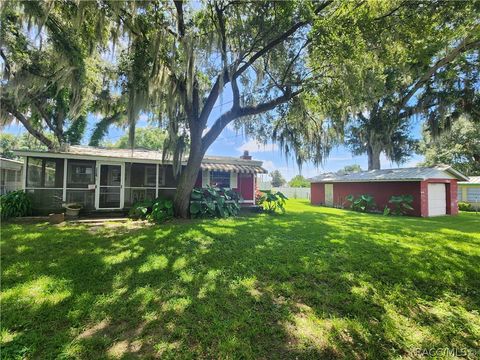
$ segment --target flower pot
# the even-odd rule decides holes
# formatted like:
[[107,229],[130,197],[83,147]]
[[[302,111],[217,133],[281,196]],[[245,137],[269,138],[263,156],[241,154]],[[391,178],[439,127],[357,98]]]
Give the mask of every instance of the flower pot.
[[79,216],[79,213],[82,207],[76,204],[68,204],[70,205],[66,205],[65,210],[66,208],[66,213],[65,211],[66,216],[71,218],[75,218]]

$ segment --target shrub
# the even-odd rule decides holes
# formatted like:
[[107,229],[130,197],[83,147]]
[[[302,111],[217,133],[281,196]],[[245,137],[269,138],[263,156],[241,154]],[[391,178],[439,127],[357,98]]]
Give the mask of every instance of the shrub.
[[459,210],[464,211],[475,211],[474,206],[473,208],[472,204],[464,202],[459,202],[458,205]]
[[239,215],[240,207],[239,202],[241,198],[239,194],[235,191],[207,186],[206,188],[197,188],[193,189],[191,196],[190,209],[190,213],[193,218],[216,217],[226,218],[226,217]]
[[349,195],[346,197],[346,201],[351,203],[350,204],[350,209],[356,211],[364,212],[373,211],[376,207],[376,205],[374,201],[374,197],[368,194],[362,194],[357,198],[356,199],[354,195]]
[[173,208],[173,201],[166,199],[157,199],[153,204],[151,213],[147,215],[147,220],[155,222],[160,223],[173,218],[174,213]]
[[385,209],[384,211],[384,215],[389,215],[390,214],[395,215],[405,215],[409,213],[407,212],[414,210],[412,206],[413,200],[413,196],[411,195],[401,195],[395,196],[396,195],[390,197],[389,203],[392,204],[392,208],[388,210],[388,214],[387,214],[385,214]]
[[129,211],[129,217],[135,218],[138,219],[146,219],[147,215],[149,215],[150,214],[152,210],[153,204],[156,200],[144,200],[142,201],[136,202]]
[[274,193],[269,190],[268,191],[264,191],[258,202],[259,205],[262,206],[263,210],[269,213],[273,213],[277,212],[285,213],[285,202],[288,198],[284,194],[279,191]]
[[146,219],[153,222],[160,223],[173,218],[173,203],[171,200],[158,198],[154,200],[146,200],[135,203],[129,212],[129,216],[133,218],[140,219]]
[[11,192],[4,195],[0,196],[0,208],[1,218],[5,219],[13,217],[18,217],[30,215],[32,210],[31,205],[31,201],[27,194],[22,190]]

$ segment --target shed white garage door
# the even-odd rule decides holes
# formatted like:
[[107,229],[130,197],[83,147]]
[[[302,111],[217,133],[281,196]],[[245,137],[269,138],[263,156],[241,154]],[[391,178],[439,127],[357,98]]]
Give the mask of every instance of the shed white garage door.
[[428,216],[437,216],[446,215],[446,188],[445,184],[428,184]]

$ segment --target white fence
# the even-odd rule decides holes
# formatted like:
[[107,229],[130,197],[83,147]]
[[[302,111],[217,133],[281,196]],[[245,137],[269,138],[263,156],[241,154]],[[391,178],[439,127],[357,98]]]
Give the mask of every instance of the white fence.
[[292,187],[271,187],[270,185],[270,188],[260,188],[260,191],[265,190],[270,190],[273,192],[279,191],[281,192],[290,199],[310,199],[311,193],[310,188]]

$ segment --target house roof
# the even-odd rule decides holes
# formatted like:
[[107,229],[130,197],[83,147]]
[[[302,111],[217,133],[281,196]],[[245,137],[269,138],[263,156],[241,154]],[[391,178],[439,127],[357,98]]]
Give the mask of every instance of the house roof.
[[480,185],[480,176],[468,176],[469,180],[467,181],[462,181],[457,184],[461,185],[466,185],[471,184]]
[[322,182],[371,182],[394,181],[420,181],[437,178],[440,179],[449,179],[468,180],[468,178],[459,172],[446,165],[440,165],[432,167],[420,167],[402,168],[375,170],[358,172],[342,175],[333,173],[323,174],[308,180],[313,183]]
[[22,162],[10,159],[2,158],[0,156],[0,168],[4,169],[15,170],[21,170],[23,166],[23,164]]
[[[172,160],[168,160],[163,161],[161,151],[157,151],[144,149],[111,149],[89,146],[71,145],[66,150],[46,151],[15,150],[13,153],[19,156],[32,156],[70,158],[81,159],[104,160],[113,160],[129,162],[141,162],[154,163],[171,164]],[[249,160],[231,157],[211,156],[205,155],[201,165],[201,170],[212,170],[227,171],[245,173],[268,173],[263,167],[261,161]],[[184,165],[187,159],[185,158],[181,161]]]

